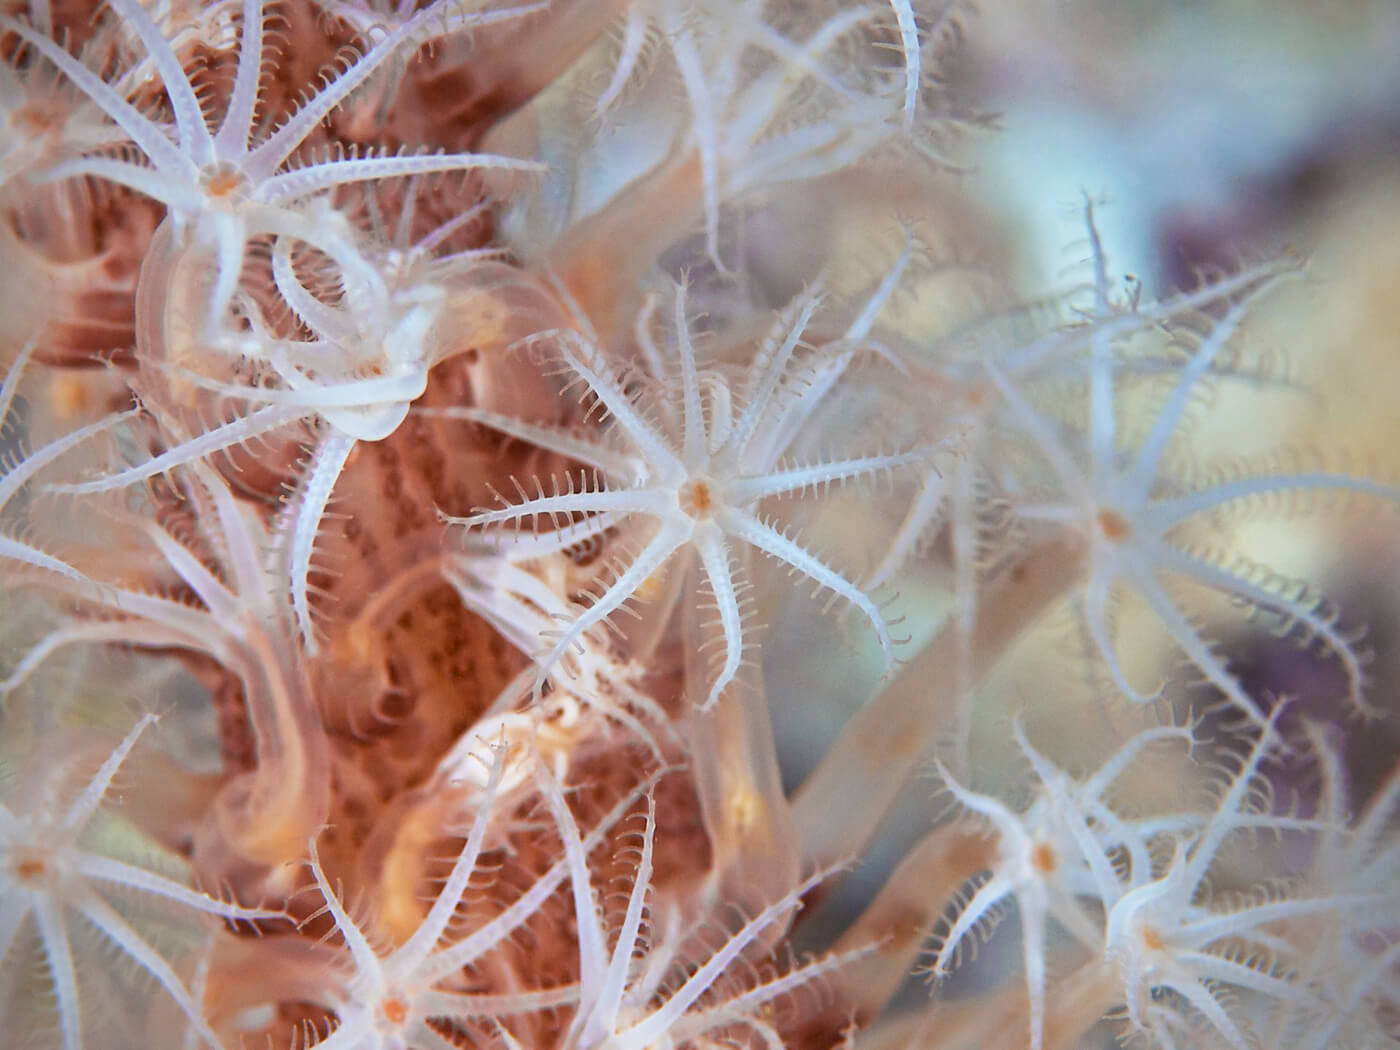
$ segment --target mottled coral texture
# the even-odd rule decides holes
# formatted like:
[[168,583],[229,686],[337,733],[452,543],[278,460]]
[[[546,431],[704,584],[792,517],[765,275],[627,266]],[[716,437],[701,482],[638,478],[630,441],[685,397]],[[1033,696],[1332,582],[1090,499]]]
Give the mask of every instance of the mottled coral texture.
[[[1400,1009],[1400,773],[1357,781],[1340,740],[1389,705],[1374,695],[1360,626],[1308,584],[1283,577],[1239,540],[1238,523],[1325,505],[1385,522],[1397,495],[1385,478],[1330,449],[1220,463],[1191,439],[1203,419],[1249,402],[1308,406],[1308,387],[1248,338],[1260,305],[1306,278],[1301,256],[1251,258],[1160,294],[1114,269],[1089,196],[1079,203],[1083,261],[1059,297],[1020,305],[961,160],[966,140],[996,132],[952,70],[976,16],[953,0],[109,0],[0,3],[0,353],[5,473],[1,477],[0,1041],[13,1048],[610,1048],[1072,1048],[1126,1039],[1168,1048],[1393,1046]],[[1306,654],[1308,695],[1275,696],[1236,671],[1232,640],[1255,635]],[[985,703],[987,677],[1044,628],[1052,637],[1015,719]],[[863,863],[897,800],[926,799],[926,831],[890,872]],[[804,777],[779,765],[779,743],[804,734],[823,749]],[[820,908],[855,867],[874,888],[852,906]]]

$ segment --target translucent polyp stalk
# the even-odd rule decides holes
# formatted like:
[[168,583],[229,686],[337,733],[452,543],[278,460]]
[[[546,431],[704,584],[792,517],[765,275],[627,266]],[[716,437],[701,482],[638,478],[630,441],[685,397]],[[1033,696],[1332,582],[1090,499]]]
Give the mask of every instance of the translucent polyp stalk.
[[[790,808],[783,791],[762,675],[756,660],[748,659],[711,709],[700,711],[697,704],[709,694],[709,654],[720,626],[709,618],[704,602],[693,597],[683,602],[686,700],[691,712],[686,730],[691,763],[714,856],[712,874],[714,887],[726,901],[757,908],[783,897],[800,878],[799,857]],[[686,587],[697,587],[700,574],[692,559]]]
[[[249,610],[242,614],[242,623],[227,625],[238,655],[230,667],[238,676],[257,751],[257,769],[232,780],[221,792],[216,803],[216,828],[225,848],[254,864],[279,865],[302,856],[305,841],[323,827],[329,810],[329,756],[325,735],[295,642],[288,609],[284,624],[275,612]],[[198,251],[182,248],[168,218],[157,231],[137,285],[137,347],[143,361],[187,367],[195,362],[220,364],[219,352],[201,343],[195,304],[209,276]],[[172,409],[190,402],[158,366],[153,375]]]
[[[437,273],[435,280],[443,289],[446,297],[439,316],[452,320],[436,325],[431,338],[431,363],[437,364],[472,349],[483,357],[496,356],[532,335],[560,326],[565,319],[551,290],[526,276],[515,268],[492,262],[474,261],[455,265]],[[516,385],[532,388],[536,383],[533,376],[528,384],[522,381],[518,359],[510,358]],[[549,387],[551,397],[556,396],[553,387]]]
[[[480,83],[481,108],[497,121],[522,106],[551,85],[588,50],[596,44],[616,21],[622,17],[629,5],[628,0],[556,0],[549,8],[549,18],[530,22],[526,31],[516,34],[503,46],[475,48],[472,74]],[[505,31],[509,34],[514,24],[506,22]]]
[[[210,976],[203,1002],[206,1018],[218,1034],[236,1031],[236,1020],[248,1011],[272,1008],[283,1002],[314,1002],[326,992],[328,974],[336,973],[334,967],[341,962],[334,947],[297,937],[273,936],[269,937],[219,937],[214,942],[210,962]],[[238,1045],[236,1037],[225,1040],[225,1045]]]
[[257,750],[257,768],[229,783],[220,795],[216,808],[219,832],[231,848],[242,857],[257,864],[277,865],[302,856],[305,842],[325,825],[329,811],[330,758],[326,739],[300,659],[288,648],[294,644],[289,623],[276,640],[256,627],[248,633],[248,656],[236,662]]
[[200,425],[198,409],[204,397],[191,382],[176,375],[173,369],[185,369],[213,379],[229,379],[236,359],[207,344],[200,334],[205,315],[200,305],[206,301],[213,281],[214,256],[183,244],[185,238],[169,216],[156,229],[138,275],[135,300],[135,336],[145,400],[152,402],[162,419],[172,418]]
[[[895,680],[851,718],[823,760],[799,790],[794,801],[794,815],[805,861],[824,867],[862,852],[907,782],[924,761],[935,738],[956,722],[961,688],[957,661],[964,642],[955,618],[901,669]],[[1022,632],[1081,579],[1084,556],[1082,545],[1074,539],[1057,539],[1031,549],[997,578],[980,597],[977,619],[969,646],[973,676],[987,673]]]
[[[1027,1043],[1026,991],[1022,982],[1014,980],[986,994],[944,1003],[872,1031],[869,1038],[857,1041],[858,1050],[905,1050],[917,1046],[936,1046],[938,1050],[1025,1050]],[[1121,985],[1103,959],[1093,959],[1054,983],[1047,989],[1047,1007],[1043,1050],[1079,1050],[1090,1030],[1123,999]],[[916,1036],[927,1032],[924,1042]]]
[[122,802],[124,815],[164,848],[177,853],[183,851],[218,792],[221,778],[216,775],[191,772],[163,755],[152,751],[142,757],[142,776],[123,789]]
[[[1084,1045],[1085,1036],[1122,1001],[1122,984],[1103,959],[1093,959],[1064,978],[1048,985],[1043,1050],[1074,1050]],[[999,1030],[995,1038],[968,1044],[983,1050],[1018,1050],[1025,1046],[1027,1024],[1024,1006],[1015,1011],[1010,1021]],[[1024,1000],[1025,988],[1014,987],[1014,997],[1019,1000]]]
[[580,317],[578,323],[595,331],[600,345],[615,345],[629,333],[644,300],[644,274],[652,267],[659,252],[691,231],[701,213],[698,194],[702,173],[698,157],[692,153],[680,161],[655,170],[634,181],[600,211],[578,223],[549,253],[550,269],[562,283]]
[[905,983],[931,929],[963,884],[994,861],[996,841],[979,828],[965,823],[945,825],[931,832],[906,856],[861,916],[841,937],[835,949],[841,953],[878,943],[876,951],[844,967],[833,980],[840,981],[853,1017],[860,1024],[876,1016]]

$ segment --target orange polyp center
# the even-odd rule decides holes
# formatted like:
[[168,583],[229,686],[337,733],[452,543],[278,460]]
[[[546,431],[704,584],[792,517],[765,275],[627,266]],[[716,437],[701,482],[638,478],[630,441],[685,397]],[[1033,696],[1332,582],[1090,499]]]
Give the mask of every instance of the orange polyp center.
[[679,496],[682,509],[693,518],[708,517],[715,508],[715,496],[710,483],[703,479],[696,479],[686,483],[681,489]]
[[20,857],[14,865],[14,871],[19,881],[33,882],[43,879],[48,871],[48,865],[46,859],[40,855],[28,854]]
[[1165,945],[1164,940],[1159,932],[1153,926],[1147,926],[1142,929],[1141,935],[1143,943],[1148,950],[1153,951],[1159,951],[1163,949]]
[[1097,521],[1100,531],[1105,538],[1113,542],[1118,542],[1127,538],[1131,531],[1131,526],[1125,518],[1115,511],[1108,509],[1098,511]]
[[399,998],[390,998],[383,1001],[381,1005],[381,1010],[385,1018],[391,1023],[397,1026],[404,1023],[408,1014],[408,1006]]
[[54,413],[62,419],[71,420],[81,415],[91,407],[93,400],[90,389],[85,381],[74,376],[61,374],[52,380],[49,391],[49,403]]
[[241,184],[241,177],[236,171],[226,170],[217,173],[210,177],[206,184],[207,193],[215,197],[225,197],[235,192]]
[[31,103],[20,107],[12,112],[11,123],[17,130],[38,135],[47,133],[57,128],[61,123],[61,116],[54,109]]
[[1036,870],[1042,873],[1051,873],[1057,868],[1057,857],[1054,848],[1047,844],[1041,843],[1034,847],[1031,854],[1031,863]]

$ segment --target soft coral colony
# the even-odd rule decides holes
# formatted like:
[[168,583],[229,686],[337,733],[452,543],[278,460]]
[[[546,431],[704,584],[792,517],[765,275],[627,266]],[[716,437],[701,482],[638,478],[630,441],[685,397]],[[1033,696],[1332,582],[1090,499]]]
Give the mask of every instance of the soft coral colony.
[[[938,250],[938,230],[847,209],[880,265],[853,270],[811,214],[874,186],[935,186],[962,134],[985,122],[943,79],[967,15],[956,4],[641,0],[151,3],[3,4],[3,382],[4,786],[0,802],[0,1027],[14,1046],[444,1048],[1070,1048],[1116,1034],[1164,1047],[1392,1046],[1400,1000],[1400,769],[1362,798],[1353,788],[1334,726],[1377,713],[1358,632],[1320,595],[1245,558],[1231,541],[1235,511],[1330,495],[1387,514],[1395,490],[1316,456],[1201,468],[1183,435],[1217,389],[1270,398],[1301,394],[1240,338],[1255,305],[1300,270],[1293,258],[1244,266],[1153,302],[1112,273],[1087,200],[1088,282],[1061,303],[997,311],[914,339],[919,296],[946,278],[983,303],[989,276]],[[971,744],[980,678],[1052,609],[1070,612],[1099,712],[1100,760],[1076,773],[1021,719],[1003,733],[1030,768],[1020,803]],[[801,787],[785,794],[769,710],[764,620],[835,609],[870,689]],[[1339,669],[1337,696],[1304,698],[1331,726],[1248,688],[1219,642],[1222,597]],[[931,767],[930,832],[838,933],[811,934],[801,910],[864,853],[910,780]],[[1216,700],[1205,717],[1130,717],[1171,708],[1183,690],[1140,680],[1120,611],[1146,616]],[[947,976],[1006,911],[1020,966],[974,968],[956,993],[889,1008],[912,973]],[[890,585],[932,567],[952,601],[941,624]],[[1310,763],[1321,786],[1297,801],[1272,792],[1275,755]],[[1152,794],[1151,779],[1174,776],[1199,787]]]

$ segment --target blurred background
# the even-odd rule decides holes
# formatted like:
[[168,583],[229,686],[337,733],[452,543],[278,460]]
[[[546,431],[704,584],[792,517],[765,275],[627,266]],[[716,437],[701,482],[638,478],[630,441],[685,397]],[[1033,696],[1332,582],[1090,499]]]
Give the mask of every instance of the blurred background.
[[[1112,275],[1141,282],[1144,300],[1192,288],[1200,275],[1295,251],[1308,259],[1307,278],[1268,298],[1247,333],[1255,352],[1273,355],[1310,390],[1309,396],[1284,398],[1236,390],[1220,392],[1190,439],[1199,464],[1280,447],[1326,453],[1328,464],[1393,482],[1400,477],[1400,2],[1368,0],[983,0],[966,21],[966,42],[950,78],[968,104],[995,115],[995,130],[960,141],[956,159],[968,169],[924,196],[920,219],[941,232],[957,257],[972,257],[1023,300],[1065,291],[1087,275],[1082,196],[1093,196]],[[1232,617],[1213,635],[1254,694],[1303,696],[1300,715],[1332,723],[1345,748],[1358,806],[1400,755],[1400,515],[1372,501],[1281,516],[1250,515],[1232,524],[1233,545],[1254,560],[1316,584],[1342,608],[1344,625],[1365,626],[1374,655],[1371,701],[1392,716],[1363,726],[1305,698],[1330,693],[1337,669]],[[1063,612],[1023,642],[978,694],[973,757],[977,789],[991,792],[1023,778],[1005,729],[1014,713],[1024,714],[1032,740],[1071,764],[1103,755],[1103,705],[1054,673],[1069,619]],[[815,763],[838,725],[864,701],[862,670],[841,661],[840,626],[775,627],[765,658],[786,777],[795,785]],[[828,904],[834,917],[856,910],[943,808],[934,778],[913,786],[875,857],[849,878]],[[1145,674],[1169,674],[1173,659],[1159,629],[1136,632],[1129,618],[1119,636]],[[965,287],[941,299],[921,297],[913,322],[935,334],[957,323],[969,309]],[[910,576],[900,586],[917,635],[938,622],[937,582]],[[1276,774],[1281,792],[1305,800],[1316,791],[1308,771],[1284,769]],[[1200,689],[1181,693],[1177,711],[1198,710],[1212,698]],[[998,941],[1017,951],[1014,937],[993,940],[985,965],[1016,964],[998,953]],[[835,653],[829,664],[813,663],[810,653]]]
[[[958,80],[969,98],[999,113],[999,130],[970,142],[969,195],[1002,226],[1004,264],[1025,297],[1051,293],[1082,274],[1086,254],[1079,197],[1086,193],[1105,202],[1096,212],[1112,272],[1141,281],[1145,299],[1193,288],[1199,277],[1295,250],[1308,260],[1307,278],[1271,296],[1246,330],[1253,352],[1272,355],[1315,396],[1283,399],[1234,389],[1220,391],[1191,438],[1199,466],[1282,447],[1325,456],[1327,465],[1392,482],[1400,476],[1400,5],[1389,0],[1266,3],[1259,0],[985,0],[970,20]],[[1381,505],[1337,503],[1303,515],[1246,517],[1232,524],[1237,547],[1252,559],[1317,584],[1342,607],[1344,623],[1367,627],[1374,656],[1372,702],[1400,713],[1400,520]],[[1238,636],[1221,639],[1253,693],[1301,696],[1306,716],[1330,721],[1335,713],[1306,703],[1307,694],[1325,692],[1329,666],[1237,624]],[[1357,789],[1388,771],[1400,746],[1395,718],[1348,736]]]

